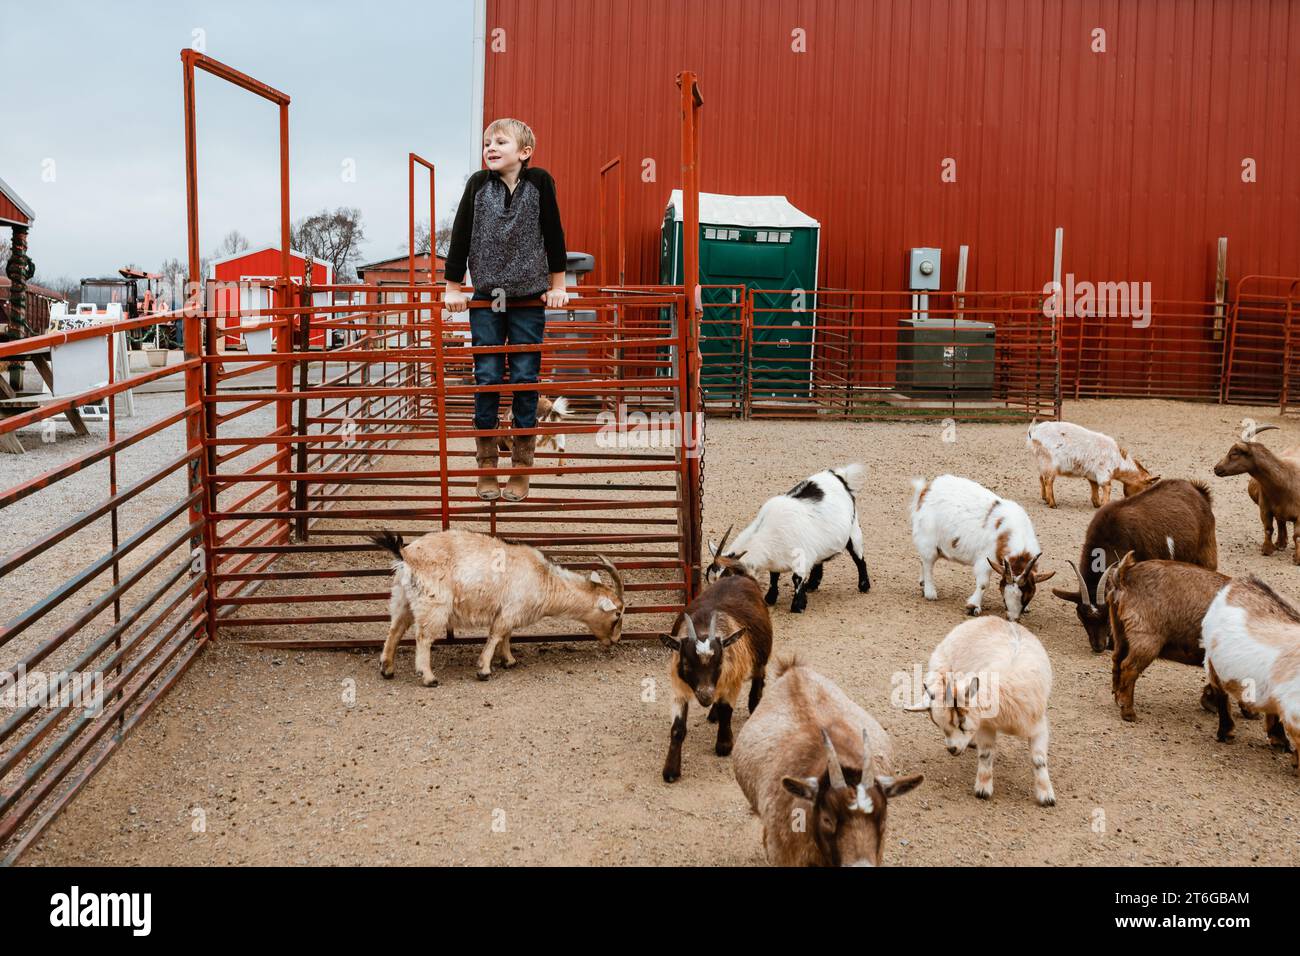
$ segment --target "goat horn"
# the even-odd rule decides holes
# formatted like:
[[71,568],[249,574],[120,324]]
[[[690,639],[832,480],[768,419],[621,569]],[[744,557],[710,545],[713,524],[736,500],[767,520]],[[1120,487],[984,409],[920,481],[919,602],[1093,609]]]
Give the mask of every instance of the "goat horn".
[[1032,575],[1033,571],[1041,556],[1042,552],[1039,552],[1030,562],[1025,570],[1018,579],[1022,583],[1028,580]]
[[1272,430],[1279,430],[1279,426],[1275,425],[1260,425],[1252,423],[1242,429],[1242,438],[1247,441],[1253,441],[1257,434],[1263,431]]
[[1086,603],[1092,607],[1092,597],[1086,585],[1082,574],[1077,564],[1071,562],[1070,565],[1076,576],[1079,588],[1080,603]]
[[718,545],[714,556],[725,554],[726,545],[734,527],[734,523],[729,526]]
[[823,728],[821,732],[823,741],[827,756],[828,766],[828,772],[832,789],[843,789],[847,787],[843,772],[828,732]]
[[603,555],[596,555],[597,560],[601,563],[610,574],[613,580],[615,593],[617,600],[621,602],[623,601],[624,588],[623,581],[620,574],[612,562]]
[[867,728],[864,725],[862,733],[863,744],[862,749],[862,783],[869,787],[874,780],[872,748]]
[[684,617],[688,639],[693,643],[698,643],[698,638],[691,616],[685,613]]
[[710,641],[714,640],[717,636],[717,626],[718,612],[714,611],[711,615],[709,625],[709,630],[708,637]]

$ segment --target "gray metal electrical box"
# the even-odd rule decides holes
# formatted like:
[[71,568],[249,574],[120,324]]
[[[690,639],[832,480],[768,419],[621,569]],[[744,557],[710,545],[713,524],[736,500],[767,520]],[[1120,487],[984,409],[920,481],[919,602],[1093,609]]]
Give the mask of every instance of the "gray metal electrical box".
[[941,250],[937,248],[917,247],[910,250],[909,288],[913,290],[936,290],[940,289],[941,263]]
[[966,320],[916,318],[909,317],[901,320],[898,335],[896,382],[899,392],[919,397],[963,399],[988,399],[993,397],[995,328],[992,323]]

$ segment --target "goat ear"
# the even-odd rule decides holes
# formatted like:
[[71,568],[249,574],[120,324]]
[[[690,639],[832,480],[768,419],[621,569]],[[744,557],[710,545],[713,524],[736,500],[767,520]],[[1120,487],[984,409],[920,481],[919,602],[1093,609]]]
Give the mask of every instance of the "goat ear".
[[660,639],[664,646],[675,652],[679,652],[681,647],[680,641],[667,634],[661,634]]
[[992,558],[986,556],[986,560],[991,568],[997,573],[1001,576],[1003,573],[1003,568],[994,562]]
[[787,776],[782,779],[782,784],[787,791],[796,796],[811,801],[815,801],[819,790],[819,778],[811,777],[802,778]]
[[746,628],[741,627],[721,641],[721,646],[724,648],[728,647],[735,643],[741,636]]
[[921,784],[924,778],[922,774],[916,774],[905,777],[899,778],[889,776],[876,776],[876,782],[884,792],[887,798],[893,798],[906,793]]
[[979,691],[980,681],[978,676],[973,676],[967,684],[964,697],[965,703],[968,707],[975,702]]
[[1055,575],[1056,571],[1052,570],[1053,571],[1041,572],[1036,572],[1034,575],[1034,581],[1040,583],[1051,578]]
[[712,555],[717,556],[718,551],[717,543],[711,539],[707,542],[709,551]]
[[1079,591],[1069,591],[1059,588],[1052,588],[1051,591],[1055,596],[1063,600],[1076,604],[1081,603],[1081,597]]
[[602,582],[598,572],[594,570],[590,573],[589,579],[592,583],[601,584]]
[[607,612],[611,612],[617,610],[618,606],[612,599],[602,594],[597,603],[597,607],[601,610]]

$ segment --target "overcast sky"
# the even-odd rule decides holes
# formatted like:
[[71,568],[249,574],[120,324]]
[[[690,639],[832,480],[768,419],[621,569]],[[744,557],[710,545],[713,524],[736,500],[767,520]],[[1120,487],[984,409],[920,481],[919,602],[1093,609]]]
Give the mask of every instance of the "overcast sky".
[[[200,2],[93,2],[0,0],[0,59],[5,75],[0,102],[0,175],[37,213],[28,248],[41,277],[103,275],[131,262],[152,270],[166,258],[186,256],[185,179],[181,50],[201,38],[209,55],[290,95],[291,216],[295,220],[327,206],[361,207],[366,238],[363,262],[399,254],[406,237],[407,152],[414,151],[437,164],[439,219],[458,201],[478,131],[470,117],[473,0],[342,2],[211,0]],[[201,251],[207,255],[231,228],[243,232],[255,247],[278,243],[278,126],[275,105],[201,72],[196,81]],[[355,182],[343,181],[346,160],[355,161]],[[427,207],[427,194],[417,184],[417,207]]]

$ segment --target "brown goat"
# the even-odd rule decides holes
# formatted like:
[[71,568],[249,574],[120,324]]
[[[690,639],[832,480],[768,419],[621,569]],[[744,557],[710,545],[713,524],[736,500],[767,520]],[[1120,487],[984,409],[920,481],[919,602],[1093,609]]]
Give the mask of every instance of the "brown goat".
[[[1252,498],[1259,506],[1261,522],[1264,528],[1264,541],[1260,549],[1262,554],[1269,555],[1284,547],[1286,542],[1286,523],[1300,521],[1300,463],[1294,456],[1300,452],[1300,448],[1289,449],[1280,457],[1260,442],[1242,441],[1234,444],[1225,456],[1213,469],[1216,476],[1222,477],[1246,473],[1251,475],[1253,487],[1247,486]],[[1294,535],[1293,563],[1300,564],[1300,541]],[[1277,547],[1272,542],[1274,521],[1277,527]]]
[[736,574],[723,577],[703,591],[674,622],[671,635],[660,638],[672,652],[669,671],[673,694],[670,745],[663,769],[663,778],[667,783],[679,779],[681,772],[681,748],[686,735],[686,720],[692,695],[703,706],[710,707],[707,719],[718,724],[715,752],[719,756],[729,756],[734,742],[731,727],[732,714],[744,680],[750,679],[748,710],[752,714],[762,698],[767,664],[772,649],[772,630],[768,608],[757,583],[751,577]]
[[[1112,690],[1124,721],[1136,720],[1133,698],[1136,681],[1150,664],[1158,658],[1195,666],[1203,665],[1204,651],[1201,645],[1201,626],[1206,611],[1216,595],[1232,579],[1215,571],[1184,562],[1155,559],[1138,562],[1130,550],[1112,570],[1104,587],[1110,625],[1114,639]],[[1213,710],[1213,695],[1207,684],[1202,694],[1202,707]]]
[[1071,565],[1080,586],[1076,592],[1053,587],[1053,595],[1076,604],[1076,612],[1087,633],[1092,650],[1099,653],[1112,646],[1107,605],[1100,584],[1110,565],[1131,550],[1136,560],[1167,559],[1194,564],[1213,570],[1217,569],[1217,546],[1210,491],[1203,483],[1177,479],[1163,479],[1136,495],[1109,503],[1096,512],[1087,530],[1078,565]]
[[781,661],[775,668],[775,680],[762,707],[743,727],[737,740],[733,770],[752,810],[762,821],[764,850],[769,863],[779,866],[824,866],[879,865],[884,851],[887,802],[917,787],[923,776],[893,777],[891,739],[878,722],[825,677],[792,661]]

